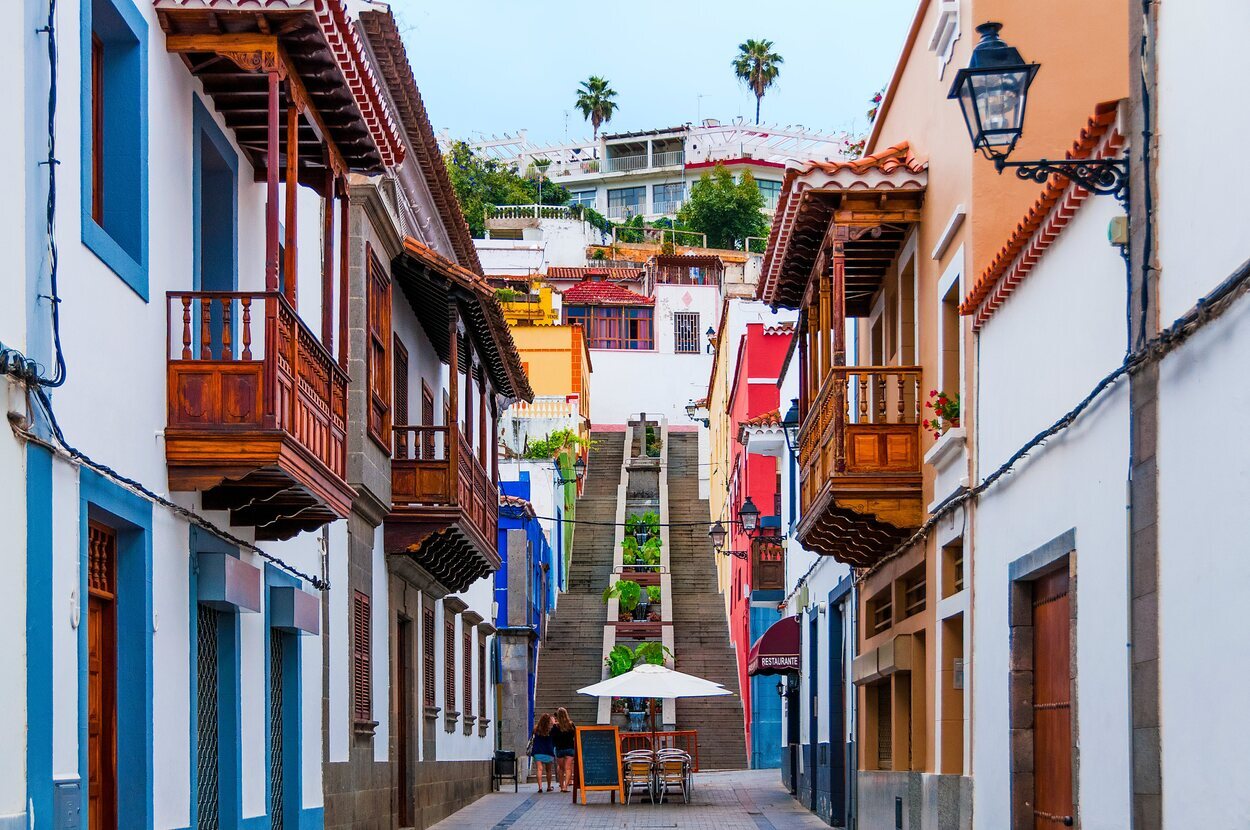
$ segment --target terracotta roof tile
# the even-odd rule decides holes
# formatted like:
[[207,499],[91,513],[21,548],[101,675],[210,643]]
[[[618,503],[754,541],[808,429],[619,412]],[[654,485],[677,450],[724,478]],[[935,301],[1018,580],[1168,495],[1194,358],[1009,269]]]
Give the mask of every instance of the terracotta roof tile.
[[901,167],[912,173],[919,173],[927,169],[928,164],[914,155],[908,142],[904,141],[876,153],[853,159],[838,161],[813,161],[805,168],[800,169],[799,174],[809,172],[813,169],[819,169],[828,173],[834,173],[849,170],[860,175],[875,169],[888,174]]
[[631,306],[654,305],[654,299],[641,295],[613,282],[598,280],[587,280],[579,283],[562,292],[564,303],[578,305],[618,305]]
[[590,277],[595,276],[616,281],[640,281],[644,274],[644,268],[597,267],[590,266],[588,267],[548,267],[547,272],[548,279],[569,280],[584,280]]
[[401,38],[396,20],[389,8],[385,11],[366,11],[361,14],[361,26],[372,48],[375,61],[396,105],[413,154],[437,207],[457,260],[470,271],[481,273],[482,269],[470,231],[453,188]]
[[[1052,175],[1044,185],[1039,196],[963,299],[960,309],[961,314],[974,316],[973,328],[978,330],[1032,269],[1045,249],[1055,240],[1090,193],[1086,190],[1072,184],[1063,177]],[[1099,103],[1066,158],[1084,158],[1096,154],[1100,157],[1114,156],[1125,140],[1114,127],[1119,101]]]
[[741,427],[778,427],[782,424],[780,409],[774,409],[743,421]]
[[534,518],[536,514],[530,501],[518,496],[511,495],[500,493],[499,498],[499,506],[520,509],[526,518]]
[[787,321],[772,325],[765,325],[762,332],[766,335],[788,335],[794,333],[796,326],[795,321]]

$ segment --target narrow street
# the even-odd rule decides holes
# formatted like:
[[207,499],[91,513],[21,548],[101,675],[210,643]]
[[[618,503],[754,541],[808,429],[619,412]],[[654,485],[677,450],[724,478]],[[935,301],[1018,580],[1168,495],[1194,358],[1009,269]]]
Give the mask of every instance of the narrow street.
[[480,830],[542,828],[585,828],[589,830],[605,830],[609,828],[678,828],[689,830],[793,830],[827,826],[793,799],[781,784],[778,771],[773,769],[702,773],[697,776],[690,804],[680,802],[651,805],[645,796],[629,805],[610,804],[605,793],[592,793],[586,805],[572,803],[569,795],[560,793],[538,794],[532,784],[522,786],[518,794],[509,790],[484,797],[434,826],[433,830]]

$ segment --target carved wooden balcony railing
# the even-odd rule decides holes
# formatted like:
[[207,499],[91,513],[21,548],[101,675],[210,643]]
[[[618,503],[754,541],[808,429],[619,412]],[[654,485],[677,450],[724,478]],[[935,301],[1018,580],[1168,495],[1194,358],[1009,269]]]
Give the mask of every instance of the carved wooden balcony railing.
[[466,585],[497,568],[498,487],[461,434],[455,436],[456,452],[450,454],[451,432],[446,426],[402,425],[393,427],[392,486],[392,511],[386,520],[387,552],[412,554],[419,564],[451,591],[463,590]]
[[202,490],[204,508],[232,510],[232,523],[256,527],[257,539],[286,538],[348,514],[353,494],[346,482],[346,401],[348,377],[279,292],[170,292],[167,296],[168,423],[165,435],[171,490]]
[[907,530],[918,526],[923,518],[920,442],[921,368],[912,366],[834,366],[810,405],[799,434],[802,518],[798,536],[810,548],[856,565],[870,564],[903,539]]

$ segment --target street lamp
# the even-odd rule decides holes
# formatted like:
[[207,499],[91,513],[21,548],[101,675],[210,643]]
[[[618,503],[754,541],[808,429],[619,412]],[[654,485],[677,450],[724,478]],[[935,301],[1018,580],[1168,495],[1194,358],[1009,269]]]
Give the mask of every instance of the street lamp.
[[748,534],[752,534],[757,530],[760,515],[760,511],[754,504],[751,497],[748,495],[739,511],[739,520],[744,531]]
[[800,427],[799,416],[798,399],[792,399],[791,404],[784,416],[781,423],[788,448],[791,454],[797,456],[798,436]]
[[709,528],[708,535],[714,548],[718,551],[723,548],[726,538],[727,532],[723,524],[718,520]]
[[574,477],[570,479],[564,478],[563,474],[558,462],[554,464],[556,481],[558,485],[563,485],[571,483],[579,482],[583,479],[586,469],[586,464],[584,459],[579,456],[575,461],[572,468],[574,472]]
[[1004,42],[999,36],[1002,23],[986,22],[975,28],[982,38],[973,51],[968,67],[957,73],[947,98],[958,100],[974,148],[991,160],[1000,174],[1008,167],[1014,168],[1018,178],[1043,183],[1053,174],[1058,174],[1093,193],[1113,195],[1122,202],[1127,199],[1128,159],[1082,159],[1023,161],[1007,161],[1022,133],[1029,88],[1040,67],[1037,63],[1025,63],[1018,50]]

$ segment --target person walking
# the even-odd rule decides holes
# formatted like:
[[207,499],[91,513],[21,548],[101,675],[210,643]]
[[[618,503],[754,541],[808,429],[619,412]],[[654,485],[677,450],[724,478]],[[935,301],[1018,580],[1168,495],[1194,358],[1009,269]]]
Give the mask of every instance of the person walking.
[[539,718],[533,730],[530,746],[530,755],[537,764],[538,792],[543,793],[544,772],[546,779],[546,791],[551,793],[556,752],[552,734],[555,721],[550,713],[543,713]]
[[576,726],[570,717],[566,708],[560,706],[555,713],[555,725],[552,731],[552,735],[555,751],[558,778],[561,792],[568,792],[572,786],[573,762],[575,750]]

